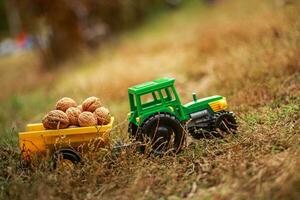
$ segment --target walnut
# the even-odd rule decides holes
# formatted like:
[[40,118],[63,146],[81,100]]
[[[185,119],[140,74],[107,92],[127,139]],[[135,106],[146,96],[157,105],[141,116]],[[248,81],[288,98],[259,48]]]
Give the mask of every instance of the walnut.
[[63,111],[59,110],[52,110],[54,111],[50,111],[43,119],[42,122],[45,129],[60,129],[67,128],[69,124],[69,120],[67,116]]
[[59,110],[63,111],[64,113],[68,108],[73,107],[77,107],[77,103],[72,99],[67,97],[65,97],[61,99],[56,103],[56,109]]
[[94,112],[97,108],[101,107],[101,103],[99,99],[100,98],[94,97],[90,97],[88,98],[82,103],[82,107],[83,111],[85,111]]
[[77,108],[73,107],[71,107],[66,110],[66,114],[68,117],[70,124],[71,125],[78,125],[78,118],[81,113],[80,109],[76,107]]
[[98,121],[98,124],[101,125],[106,125],[110,123],[111,117],[110,113],[108,109],[104,107],[99,107],[101,108],[97,108],[94,113]]
[[97,119],[93,113],[86,111],[82,112],[79,116],[78,121],[80,126],[84,127],[88,126],[92,126],[97,125]]

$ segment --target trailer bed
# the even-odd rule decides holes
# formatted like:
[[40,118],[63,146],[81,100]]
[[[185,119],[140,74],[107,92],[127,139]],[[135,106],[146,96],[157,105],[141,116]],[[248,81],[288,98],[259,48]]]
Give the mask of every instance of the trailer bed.
[[95,145],[98,147],[103,147],[109,143],[109,134],[112,128],[114,119],[112,116],[111,121],[108,125],[89,126],[91,127],[79,127],[62,129],[52,130],[47,130],[43,127],[42,123],[32,124],[27,124],[27,132],[19,132],[19,146],[23,155],[27,157],[37,153],[45,153],[48,151],[53,151],[58,148],[67,147],[75,149],[78,151],[79,147],[82,151],[89,145]]

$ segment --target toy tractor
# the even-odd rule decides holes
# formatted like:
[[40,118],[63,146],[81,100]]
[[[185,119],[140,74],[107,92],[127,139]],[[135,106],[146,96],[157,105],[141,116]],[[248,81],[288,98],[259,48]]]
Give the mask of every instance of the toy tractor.
[[183,145],[185,138],[185,133],[189,132],[194,139],[199,139],[208,134],[218,135],[222,135],[222,133],[235,133],[237,129],[237,124],[234,113],[226,110],[227,108],[227,102],[225,97],[219,96],[213,96],[200,99],[197,99],[196,94],[193,94],[193,101],[184,105],[183,106],[174,85],[175,79],[171,78],[162,78],[160,79],[130,87],[128,90],[130,109],[131,112],[128,115],[129,124],[128,131],[135,139],[141,142],[145,142],[145,137],[150,141],[152,150],[157,154],[161,154],[168,151],[179,152]]

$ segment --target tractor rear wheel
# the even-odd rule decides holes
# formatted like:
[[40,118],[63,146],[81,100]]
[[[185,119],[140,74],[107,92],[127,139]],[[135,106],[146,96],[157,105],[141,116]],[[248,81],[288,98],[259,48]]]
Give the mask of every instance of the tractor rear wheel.
[[182,148],[185,141],[185,131],[180,121],[176,117],[166,113],[158,113],[148,118],[142,125],[139,132],[140,138],[138,135],[138,140],[142,140],[140,139],[143,138],[143,143],[145,140],[150,142],[152,152],[156,154],[164,154],[168,152],[178,153]]

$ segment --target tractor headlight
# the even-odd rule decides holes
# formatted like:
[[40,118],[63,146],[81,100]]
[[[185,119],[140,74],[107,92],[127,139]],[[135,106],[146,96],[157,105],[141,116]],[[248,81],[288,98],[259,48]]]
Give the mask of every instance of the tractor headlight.
[[140,117],[137,117],[136,120],[137,123],[141,122],[140,121]]
[[127,119],[130,119],[131,115],[131,113],[130,111],[127,115]]
[[209,105],[214,112],[219,112],[217,111],[225,110],[228,106],[227,102],[225,97],[220,100],[213,102],[209,103]]

